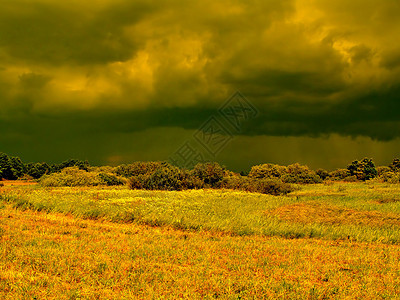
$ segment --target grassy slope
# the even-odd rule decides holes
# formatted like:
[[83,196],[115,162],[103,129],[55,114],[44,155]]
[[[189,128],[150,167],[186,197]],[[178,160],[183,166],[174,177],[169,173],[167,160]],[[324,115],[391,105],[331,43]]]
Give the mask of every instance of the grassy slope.
[[1,209],[0,264],[0,299],[94,299],[171,298],[204,299],[218,297],[225,299],[278,297],[288,299],[354,299],[359,298],[374,299],[395,298],[400,288],[400,247],[395,245],[359,243],[348,241],[326,241],[315,239],[299,239],[291,240],[275,237],[270,238],[258,236],[232,236],[206,232],[186,232],[170,228],[84,220],[60,214],[17,210],[6,205]]
[[159,225],[167,225],[175,228],[223,232],[239,235],[253,234],[294,238],[305,237],[313,237],[327,239],[350,239],[356,241],[378,241],[386,243],[400,244],[400,187],[395,185],[354,183],[344,184],[303,186],[299,191],[280,197],[236,191],[200,190],[177,192],[155,191],[133,191],[126,188],[50,188],[24,187],[4,188],[3,198],[17,207],[24,207],[55,212],[68,213],[78,217],[108,220],[118,222],[133,222],[138,224]]
[[[358,298],[363,297],[370,299],[398,297],[400,292],[400,248],[399,244],[400,186],[376,184],[341,184],[305,186],[300,190],[285,197],[278,197],[238,192],[212,190],[176,192],[132,191],[126,189],[94,188],[74,189],[68,188],[46,189],[35,187],[2,187],[0,194],[0,299],[6,299],[77,299],[119,299],[163,297],[196,299],[218,297],[231,299],[276,297],[291,298],[327,299]],[[322,238],[302,239],[302,235]],[[299,239],[286,239],[276,236],[296,237]],[[149,227],[145,224],[162,225],[166,226]]]

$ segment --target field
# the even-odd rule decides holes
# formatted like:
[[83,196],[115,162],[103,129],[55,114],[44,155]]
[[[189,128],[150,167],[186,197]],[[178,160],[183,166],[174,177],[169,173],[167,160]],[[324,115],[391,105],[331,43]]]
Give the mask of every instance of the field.
[[130,190],[125,187],[113,188],[104,187],[90,188],[45,188],[33,185],[13,186],[7,185],[0,188],[0,299],[143,299],[176,298],[199,299],[248,299],[261,298],[310,299],[387,299],[400,298],[400,186],[375,182],[365,183],[331,183],[299,186],[298,190],[285,196],[274,196],[226,190],[196,190],[176,192]]

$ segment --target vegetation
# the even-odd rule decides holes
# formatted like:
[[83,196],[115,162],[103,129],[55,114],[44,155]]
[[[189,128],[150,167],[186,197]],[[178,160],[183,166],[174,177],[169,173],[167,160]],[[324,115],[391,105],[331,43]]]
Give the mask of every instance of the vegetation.
[[0,191],[0,212],[2,216],[0,234],[0,295],[2,299],[48,298],[67,299],[91,298],[118,299],[188,298],[193,299],[216,298],[275,298],[296,299],[300,298],[321,299],[396,298],[400,289],[399,265],[400,249],[400,186],[374,181],[363,183],[343,183],[302,185],[300,189],[283,196],[265,195],[240,191],[207,189],[180,191],[155,191],[131,190],[125,187],[79,187],[3,186]]
[[199,164],[192,170],[181,169],[162,162],[141,162],[115,167],[95,167],[74,159],[58,165],[42,163],[23,164],[21,160],[0,154],[1,179],[39,178],[36,185],[11,186],[9,181],[0,182],[0,299],[155,299],[162,298],[213,299],[256,299],[273,298],[296,299],[374,299],[398,297],[400,290],[400,247],[400,193],[398,159],[388,166],[376,167],[370,159],[352,162],[347,168],[329,172],[322,169],[315,171],[298,164],[283,166],[269,164],[254,166],[248,175],[234,173],[215,163]]
[[126,183],[126,179],[120,178],[113,174],[102,173],[92,172],[88,172],[77,167],[67,167],[60,172],[42,176],[39,182],[42,186],[47,187],[60,187],[65,186],[69,187],[86,186],[93,186],[104,185],[108,186],[117,185],[122,185]]

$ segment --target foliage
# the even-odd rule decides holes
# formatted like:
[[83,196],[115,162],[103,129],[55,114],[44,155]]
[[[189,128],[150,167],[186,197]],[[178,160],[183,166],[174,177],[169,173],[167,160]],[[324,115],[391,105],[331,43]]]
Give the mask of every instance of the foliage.
[[114,186],[123,185],[127,183],[127,180],[118,176],[114,175],[116,174],[107,173],[101,172],[103,173],[98,173],[98,176],[99,178],[103,183],[104,184],[108,186]]
[[372,160],[373,159],[365,158],[361,161],[354,160],[347,168],[349,171],[351,176],[356,176],[358,180],[364,181],[367,180],[371,179],[377,176],[377,171],[375,165]]
[[128,178],[135,176],[148,174],[152,174],[155,170],[161,167],[162,167],[163,163],[161,162],[134,162],[134,163],[126,165],[121,165],[115,168],[114,172],[118,175],[121,176]]
[[248,176],[252,178],[262,179],[271,178],[279,178],[283,175],[287,173],[287,167],[274,164],[260,164],[262,165],[257,165],[252,167],[250,171]]
[[225,167],[220,166],[218,163],[214,162],[215,163],[200,163],[195,166],[191,173],[192,175],[193,176],[203,181],[206,186],[214,188],[218,187],[220,183],[223,179],[227,172]]
[[400,182],[400,174],[396,172],[388,171],[383,173],[378,176],[378,179],[382,180],[383,182],[392,183],[390,184],[395,184]]
[[25,172],[25,167],[23,163],[19,157],[11,157],[4,153],[0,153],[0,179],[14,180],[20,178],[18,177],[22,177]]
[[289,165],[287,168],[286,175],[285,173],[282,177],[282,181],[286,183],[293,183],[306,184],[321,183],[322,179],[312,170],[310,170],[308,166],[302,165],[295,163],[296,164]]
[[112,185],[121,185],[125,183],[125,181],[118,177],[112,174],[103,173],[89,172],[82,170],[77,167],[67,167],[60,172],[42,176],[39,182],[42,186],[51,187],[61,187],[66,186],[70,187],[85,186]]
[[317,169],[316,172],[316,174],[323,180],[327,179],[329,176],[329,172],[327,170],[323,169],[319,168],[321,169]]
[[131,189],[163,190],[176,190],[191,189],[202,188],[204,185],[204,181],[193,175],[189,172],[185,170],[180,169],[167,163],[163,163],[151,173],[150,172],[136,175],[131,177],[129,181],[129,185]]
[[396,158],[395,158],[391,164],[390,163],[389,167],[393,172],[400,172],[400,159]]
[[46,174],[50,174],[51,173],[51,169],[49,165],[47,163],[43,162],[41,163],[29,163],[25,165],[26,173],[28,175],[35,179],[39,179],[41,177]]
[[76,159],[70,159],[58,164],[53,164],[51,167],[51,172],[59,172],[66,168],[74,167],[78,167],[81,171],[82,170],[88,171],[88,170],[90,166],[89,162],[86,159],[85,161]]
[[341,181],[350,176],[351,175],[349,171],[350,170],[344,169],[337,169],[335,170],[330,172],[328,178],[331,180],[337,181]]

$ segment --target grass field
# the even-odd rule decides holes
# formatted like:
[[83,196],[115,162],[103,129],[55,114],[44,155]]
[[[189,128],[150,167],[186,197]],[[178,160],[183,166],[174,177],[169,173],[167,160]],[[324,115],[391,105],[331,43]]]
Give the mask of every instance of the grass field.
[[207,298],[237,299],[271,298],[302,299],[387,299],[400,298],[400,186],[376,183],[342,183],[301,186],[299,190],[285,196],[273,196],[224,190],[197,190],[180,192],[134,191],[124,188],[44,188],[37,186],[5,186],[0,189],[0,299],[147,299],[172,298],[202,299]]

